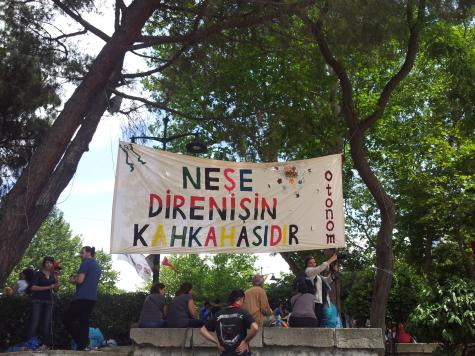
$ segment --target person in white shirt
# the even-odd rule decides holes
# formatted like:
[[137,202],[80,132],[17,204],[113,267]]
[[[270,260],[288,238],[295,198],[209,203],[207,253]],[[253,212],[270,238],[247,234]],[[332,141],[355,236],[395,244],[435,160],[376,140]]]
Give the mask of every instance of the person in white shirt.
[[314,257],[310,256],[305,258],[305,267],[306,265],[305,273],[307,277],[313,282],[315,289],[315,314],[318,320],[319,325],[322,319],[322,310],[324,301],[322,294],[322,286],[323,280],[331,277],[324,277],[319,274],[329,269],[330,264],[337,260],[337,255],[333,254],[328,260],[317,266],[316,262]]
[[14,294],[20,296],[24,296],[28,291],[28,287],[29,287],[34,275],[34,270],[30,268],[27,268],[20,273],[19,278],[19,279],[13,289],[14,290]]

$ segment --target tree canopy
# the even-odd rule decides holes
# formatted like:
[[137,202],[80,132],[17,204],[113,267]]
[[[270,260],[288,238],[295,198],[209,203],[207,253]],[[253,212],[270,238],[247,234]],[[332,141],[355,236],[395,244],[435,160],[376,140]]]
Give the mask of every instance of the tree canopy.
[[48,14],[20,3],[8,2],[0,13],[0,19],[2,23],[0,30],[0,95],[2,99],[0,103],[0,197],[7,193],[18,177],[22,169],[27,163],[34,149],[39,143],[40,138],[51,124],[56,114],[54,110],[60,102],[57,92],[58,86],[56,77],[58,68],[61,64],[61,57],[50,43],[25,24],[35,21],[49,21]]
[[168,294],[173,296],[183,282],[191,282],[193,285],[193,293],[199,304],[207,300],[213,302],[219,300],[221,304],[226,301],[231,290],[236,289],[248,289],[251,285],[251,280],[254,273],[254,264],[256,260],[256,256],[241,254],[216,254],[202,257],[198,255],[170,256],[168,261],[178,270],[178,274],[166,267],[161,268],[160,281],[165,284]]

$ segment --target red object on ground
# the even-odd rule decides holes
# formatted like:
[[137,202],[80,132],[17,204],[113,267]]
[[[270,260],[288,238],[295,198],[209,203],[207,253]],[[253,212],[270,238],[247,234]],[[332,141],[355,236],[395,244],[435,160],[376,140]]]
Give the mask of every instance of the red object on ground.
[[412,341],[412,336],[408,333],[406,332],[404,327],[403,324],[399,324],[398,327],[397,343],[411,343]]
[[471,246],[473,254],[474,259],[475,257],[475,241],[471,241]]

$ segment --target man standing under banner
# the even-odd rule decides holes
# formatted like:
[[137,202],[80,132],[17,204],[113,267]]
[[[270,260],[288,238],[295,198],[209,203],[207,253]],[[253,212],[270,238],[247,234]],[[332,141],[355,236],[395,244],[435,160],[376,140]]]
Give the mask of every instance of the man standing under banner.
[[[76,285],[76,292],[73,300],[63,319],[64,324],[67,330],[70,334],[77,345],[77,350],[79,351],[87,349],[89,342],[89,322],[90,316],[97,300],[97,289],[101,273],[101,269],[95,258],[95,247],[84,246],[80,251],[80,256],[82,261],[77,275],[71,277],[70,282]],[[75,325],[78,321],[79,325]]]
[[337,260],[337,255],[333,254],[329,259],[318,266],[317,265],[314,257],[310,256],[305,258],[305,267],[306,265],[305,273],[308,279],[309,279],[313,282],[315,289],[315,313],[320,326],[322,319],[323,303],[325,302],[323,299],[323,282],[322,278],[328,278],[320,276],[321,273],[329,269],[330,264]]
[[245,299],[242,308],[248,311],[255,320],[258,326],[261,327],[264,325],[264,320],[265,316],[269,316],[273,314],[273,312],[269,305],[268,298],[264,289],[264,277],[261,275],[255,275],[252,279],[253,287],[245,291]]

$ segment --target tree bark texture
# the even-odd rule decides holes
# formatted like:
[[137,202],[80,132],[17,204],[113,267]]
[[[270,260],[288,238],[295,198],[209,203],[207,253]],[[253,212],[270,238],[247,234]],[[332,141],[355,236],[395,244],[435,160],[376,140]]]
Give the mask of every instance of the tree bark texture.
[[[108,95],[106,89],[112,78],[114,71],[121,63],[126,52],[140,36],[142,27],[159,4],[160,0],[134,0],[124,13],[122,24],[103,48],[94,61],[87,75],[66,103],[63,110],[36,151],[14,187],[4,199],[0,211],[0,251],[10,251],[0,261],[0,287],[19,260],[44,219],[52,209],[59,195],[75,173],[80,157],[86,151],[101,117],[107,106]],[[77,130],[76,136],[72,139]]]
[[363,133],[356,133],[350,143],[350,151],[356,169],[375,200],[379,209],[381,222],[376,242],[376,271],[370,313],[370,321],[372,327],[377,327],[384,328],[385,324],[385,315],[392,281],[392,277],[394,262],[394,258],[392,246],[392,234],[395,222],[395,207],[393,201],[386,193],[383,187],[369,166],[368,161],[364,154]]

